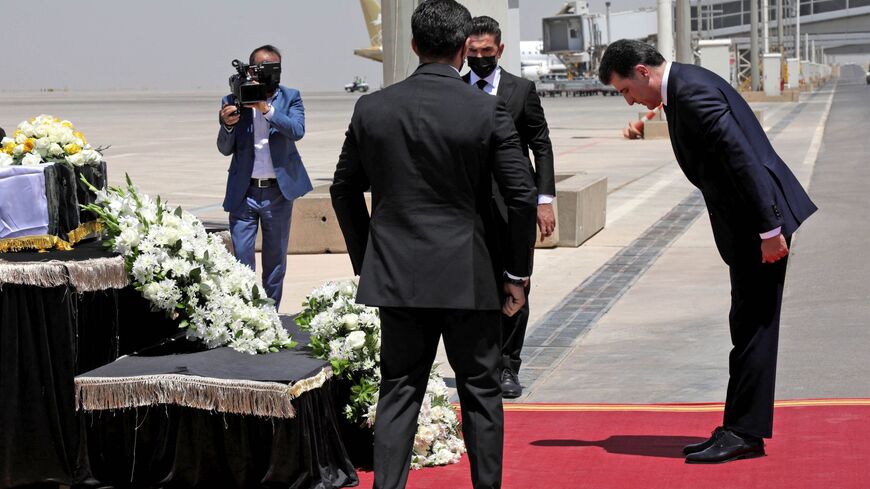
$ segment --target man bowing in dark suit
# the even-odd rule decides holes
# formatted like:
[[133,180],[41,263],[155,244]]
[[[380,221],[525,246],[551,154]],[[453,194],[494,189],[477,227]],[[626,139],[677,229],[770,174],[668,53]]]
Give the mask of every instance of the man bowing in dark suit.
[[730,328],[733,347],[730,356],[728,384],[723,426],[716,428],[708,441],[685,447],[686,461],[692,463],[716,463],[765,455],[763,439],[772,436],[775,373],[781,302],[791,235],[817,209],[793,174],[774,150],[753,112],[741,96],[722,78],[701,67],[667,61],[647,43],[621,39],[608,47],[600,63],[599,76],[602,83],[611,84],[621,93],[629,104],[640,103],[652,110],[660,104],[664,105],[672,146],[678,162],[689,181],[701,190],[707,206],[717,248],[730,269],[731,295]]
[[[464,439],[468,450],[473,488],[500,488],[503,445],[503,417],[499,373],[501,337],[499,313],[515,314],[524,303],[523,282],[529,278],[537,191],[520,147],[520,140],[503,102],[463,83],[460,76],[472,19],[467,9],[453,0],[426,0],[418,6],[412,17],[412,47],[422,63],[408,79],[358,99],[331,186],[332,201],[355,272],[361,276],[356,301],[380,308],[382,340],[381,351],[381,384],[374,429],[374,488],[382,489],[404,488],[406,483],[420,408],[439,341],[442,336],[451,367],[455,373],[461,405]],[[505,198],[509,229],[504,270],[494,270],[485,232],[492,227],[490,200],[492,174]],[[367,210],[363,192],[371,188],[371,216]]]
[[[546,120],[534,83],[509,73],[498,64],[505,47],[501,40],[501,31],[498,22],[486,15],[473,18],[467,61],[471,71],[463,77],[465,81],[491,95],[496,95],[505,101],[521,140],[521,146],[530,170],[534,176],[537,190],[537,224],[543,238],[551,235],[556,225],[553,204],[556,190],[555,185],[553,152]],[[504,398],[518,398],[523,392],[517,377],[521,364],[521,353],[529,316],[529,306],[528,301],[529,285],[525,284],[526,303],[518,313],[511,317],[502,317],[503,342],[502,347],[503,364],[500,379]],[[493,206],[501,236],[495,241],[495,250],[502,243],[507,242],[506,227],[507,216],[504,201],[497,188],[493,185]],[[535,164],[532,168],[529,151],[534,155]]]

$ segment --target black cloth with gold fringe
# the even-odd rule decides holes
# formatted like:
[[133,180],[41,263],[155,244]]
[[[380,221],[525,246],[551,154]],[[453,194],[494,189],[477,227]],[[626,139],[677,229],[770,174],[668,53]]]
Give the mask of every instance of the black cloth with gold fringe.
[[[339,385],[331,381],[328,363],[312,358],[304,347],[256,357],[224,348],[208,350],[181,338],[177,325],[158,312],[152,312],[146,300],[127,283],[123,261],[94,242],[78,245],[74,251],[0,254],[0,488],[24,487],[33,484],[61,484],[82,487],[289,487],[320,489],[356,485],[357,478],[337,428],[340,408],[334,398]],[[286,316],[285,325],[301,346],[307,339]]]

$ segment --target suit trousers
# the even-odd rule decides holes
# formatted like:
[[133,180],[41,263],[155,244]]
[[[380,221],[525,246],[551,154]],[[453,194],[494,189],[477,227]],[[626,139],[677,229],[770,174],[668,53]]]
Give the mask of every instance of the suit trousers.
[[442,336],[449,362],[455,373],[462,414],[462,428],[470,463],[472,484],[475,489],[496,489],[501,487],[503,443],[503,408],[498,374],[500,358],[501,334],[498,311],[381,307],[381,384],[374,429],[374,489],[400,489],[405,487],[410,467],[418,416],[439,341]]
[[502,368],[511,370],[515,373],[519,373],[522,361],[521,356],[526,331],[530,313],[529,308],[529,301],[530,285],[525,286],[525,303],[519,311],[512,317],[501,314],[503,344],[502,345]]
[[280,304],[283,288],[283,282],[286,270],[286,261],[293,204],[293,200],[286,200],[277,185],[264,188],[251,185],[248,189],[242,208],[229,214],[230,231],[236,258],[244,264],[255,270],[255,246],[258,229],[262,224],[262,248],[261,253],[262,269],[262,282],[266,295],[275,301],[276,310]]
[[786,257],[772,264],[752,263],[732,265],[730,269],[731,287],[731,308],[729,318],[730,330],[733,347],[729,359],[729,381],[727,391],[723,427],[737,432],[761,438],[772,437],[773,410],[781,305],[787,262]]

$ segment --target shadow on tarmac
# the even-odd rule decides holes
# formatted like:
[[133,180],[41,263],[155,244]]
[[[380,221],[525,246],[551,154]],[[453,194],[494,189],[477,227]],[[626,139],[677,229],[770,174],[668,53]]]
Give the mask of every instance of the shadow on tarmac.
[[530,443],[534,446],[549,447],[600,447],[609,453],[666,458],[685,458],[682,452],[683,446],[703,442],[705,438],[685,436],[649,435],[615,435],[604,440],[592,441],[569,439],[559,439],[537,440]]

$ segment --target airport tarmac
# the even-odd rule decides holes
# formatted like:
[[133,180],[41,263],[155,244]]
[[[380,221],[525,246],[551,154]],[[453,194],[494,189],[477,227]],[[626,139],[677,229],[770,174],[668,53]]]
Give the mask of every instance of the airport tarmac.
[[[700,402],[724,400],[730,344],[727,323],[729,303],[728,271],[717,254],[703,206],[678,168],[668,140],[626,141],[620,131],[642,108],[627,106],[621,97],[546,98],[543,102],[554,146],[557,173],[584,173],[608,178],[607,226],[579,248],[537,250],[532,285],[531,314],[521,381],[526,388],[523,402]],[[861,253],[870,241],[868,221],[870,171],[866,166],[869,145],[860,132],[870,121],[865,109],[870,87],[846,66],[842,77],[796,103],[753,104],[764,111],[764,124],[778,152],[804,183],[821,210],[795,235],[784,300],[777,398],[870,397],[870,362],[865,352],[870,344],[870,303],[866,277],[870,268]],[[113,145],[105,154],[111,182],[120,183],[127,172],[144,192],[158,195],[207,219],[226,219],[220,208],[229,160],[215,150],[220,93],[0,93],[0,125],[9,131],[19,121],[44,112],[73,121],[94,145]],[[329,184],[356,95],[302,93],[306,108],[306,136],[298,145],[314,184]],[[346,254],[290,255],[281,312],[295,313],[306,293],[323,281],[350,277],[352,273]],[[669,243],[648,260],[629,263],[622,260],[652,235]],[[609,295],[588,299],[596,287],[608,290]],[[575,310],[569,326],[565,314]]]

